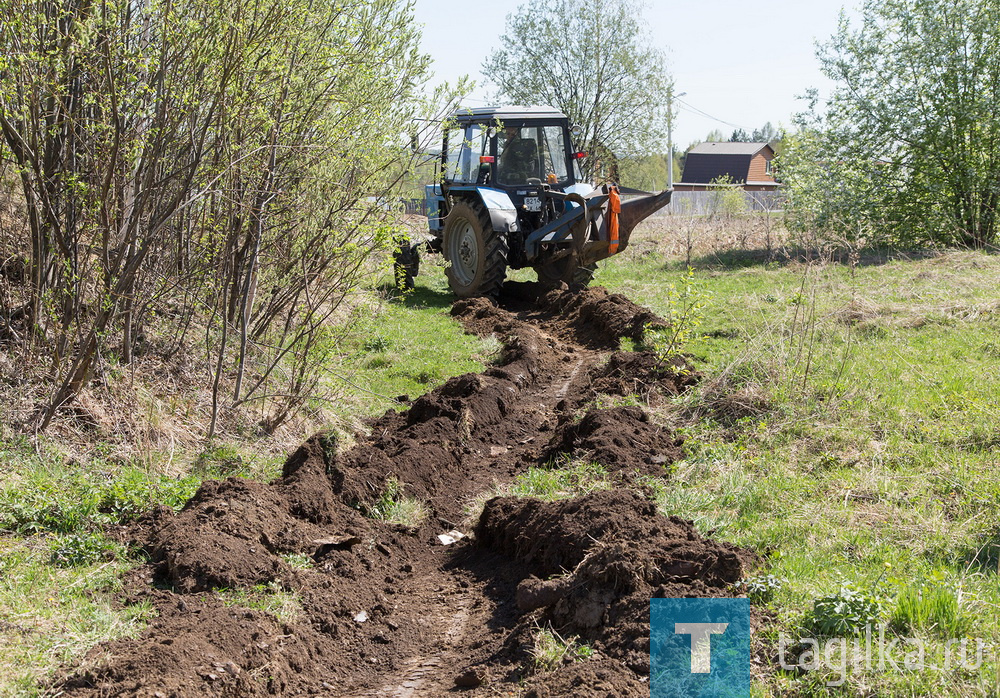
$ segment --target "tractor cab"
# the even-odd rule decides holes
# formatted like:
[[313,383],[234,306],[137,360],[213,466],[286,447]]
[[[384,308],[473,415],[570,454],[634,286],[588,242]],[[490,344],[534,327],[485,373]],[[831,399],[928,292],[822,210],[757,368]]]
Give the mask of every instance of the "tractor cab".
[[[504,191],[518,210],[537,213],[541,211],[541,189],[563,191],[577,186],[583,180],[578,161],[585,155],[573,147],[571,130],[568,118],[562,113],[546,107],[477,108],[454,114],[444,137],[440,189],[445,198],[451,190],[463,191],[470,186],[489,187]],[[585,184],[582,189],[591,190]]]

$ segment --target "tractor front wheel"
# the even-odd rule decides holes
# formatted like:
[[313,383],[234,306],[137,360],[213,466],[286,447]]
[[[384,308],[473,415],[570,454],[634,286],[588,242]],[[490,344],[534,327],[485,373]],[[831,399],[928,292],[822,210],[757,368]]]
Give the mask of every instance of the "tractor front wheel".
[[461,298],[480,296],[496,298],[505,278],[507,265],[508,247],[505,237],[501,232],[494,231],[488,211],[480,203],[460,201],[454,204],[445,221],[443,233],[443,250],[445,258],[450,264],[446,271],[452,291]]

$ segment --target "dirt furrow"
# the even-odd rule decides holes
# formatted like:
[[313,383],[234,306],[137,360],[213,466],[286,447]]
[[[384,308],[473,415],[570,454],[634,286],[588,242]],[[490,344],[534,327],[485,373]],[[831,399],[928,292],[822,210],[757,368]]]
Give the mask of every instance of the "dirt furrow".
[[[406,412],[389,412],[371,424],[371,435],[349,450],[338,450],[328,437],[315,436],[288,458],[281,478],[269,484],[234,479],[206,483],[181,512],[154,511],[133,532],[152,560],[130,583],[131,598],[150,598],[159,614],[142,637],[101,644],[49,688],[74,696],[253,696],[257,695],[436,696],[459,690],[484,697],[500,691],[539,695],[641,695],[648,666],[648,598],[658,594],[722,595],[741,575],[745,557],[740,551],[701,538],[687,522],[662,517],[650,501],[629,484],[632,474],[660,474],[679,453],[680,442],[637,407],[586,410],[596,393],[676,394],[697,378],[644,353],[616,353],[620,337],[640,338],[645,328],[663,323],[654,314],[600,288],[577,293],[556,290],[536,299],[537,288],[513,285],[498,307],[482,299],[458,301],[451,312],[471,333],[498,335],[505,347],[501,361],[481,373],[459,376],[414,401]],[[493,498],[463,532],[475,534],[445,547],[437,535],[461,525],[468,501],[528,469],[560,458],[565,453],[601,462],[623,487],[549,505],[533,499]],[[530,650],[535,634],[542,626],[582,638],[594,649],[591,660],[550,673],[534,673]],[[432,508],[431,518],[418,529],[382,523],[361,514],[384,493],[390,479]],[[293,597],[298,613],[278,617],[218,594],[222,589]]]

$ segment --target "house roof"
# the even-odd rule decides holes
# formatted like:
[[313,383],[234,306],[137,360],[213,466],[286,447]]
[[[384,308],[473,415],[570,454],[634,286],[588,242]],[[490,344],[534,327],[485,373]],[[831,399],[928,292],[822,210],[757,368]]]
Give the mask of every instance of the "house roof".
[[708,183],[719,178],[728,176],[736,183],[745,183],[748,177],[751,161],[760,151],[769,150],[773,156],[773,151],[767,143],[710,142],[697,145],[687,152],[681,182],[686,183]]
[[692,147],[687,153],[692,154],[748,155],[753,156],[765,148],[770,148],[769,144],[765,142],[748,143],[746,142],[704,142]]

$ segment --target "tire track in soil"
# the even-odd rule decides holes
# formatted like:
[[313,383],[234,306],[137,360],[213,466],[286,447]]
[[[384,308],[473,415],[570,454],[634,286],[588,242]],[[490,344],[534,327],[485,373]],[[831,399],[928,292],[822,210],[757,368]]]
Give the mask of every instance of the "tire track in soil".
[[[451,312],[471,333],[496,335],[506,343],[501,362],[482,373],[456,377],[414,401],[406,412],[389,412],[372,423],[372,435],[350,450],[334,454],[321,436],[313,437],[288,458],[281,478],[268,484],[235,479],[206,482],[179,514],[162,508],[139,521],[129,535],[148,552],[151,562],[126,580],[130,601],[150,599],[159,615],[140,637],[100,644],[46,688],[72,696],[437,696],[453,694],[458,676],[466,675],[465,695],[575,696],[580,695],[648,696],[648,598],[654,595],[724,595],[750,558],[732,547],[701,538],[687,522],[658,515],[655,506],[629,485],[632,471],[657,472],[680,452],[672,434],[651,424],[640,408],[593,410],[578,424],[573,418],[600,386],[604,392],[678,392],[691,382],[640,354],[614,354],[620,337],[640,338],[644,327],[663,321],[624,298],[596,288],[574,293],[556,290],[536,299],[536,288],[510,285],[499,309],[481,298],[456,302]],[[490,500],[475,526],[476,535],[444,548],[435,536],[456,526],[468,499],[554,456],[580,448],[602,461],[623,487],[553,504],[509,497]],[[532,675],[529,649],[535,627],[550,624],[564,636],[578,635],[594,647],[593,659],[541,675]],[[378,498],[390,477],[403,483],[405,494],[430,503],[431,519],[417,530],[366,519],[357,511]],[[264,612],[222,604],[212,590],[259,588],[263,585],[293,593],[302,607],[297,617],[282,621]],[[311,555],[309,570],[291,566],[288,554]]]
[[[407,698],[444,693],[454,685],[447,675],[448,668],[459,664],[466,659],[458,649],[467,632],[472,614],[469,607],[473,604],[470,593],[462,593],[461,598],[452,604],[443,604],[452,607],[446,611],[438,611],[429,615],[428,628],[438,631],[430,647],[435,652],[414,655],[405,659],[401,670],[395,676],[386,678],[383,686],[356,695],[374,698]],[[461,593],[454,590],[450,594]],[[443,625],[444,633],[439,632]]]

